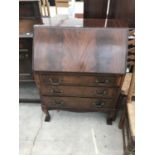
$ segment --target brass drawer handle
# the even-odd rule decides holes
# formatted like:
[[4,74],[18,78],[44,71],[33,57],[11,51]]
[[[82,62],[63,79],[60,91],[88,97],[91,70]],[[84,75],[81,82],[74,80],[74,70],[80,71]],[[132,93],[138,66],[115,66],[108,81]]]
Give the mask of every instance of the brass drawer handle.
[[61,82],[61,80],[57,78],[49,78],[50,83],[55,85],[59,85]]
[[54,101],[55,105],[64,105],[64,102],[59,100],[56,100]]
[[96,94],[99,95],[107,95],[107,90],[96,90]]
[[102,101],[97,101],[92,104],[97,108],[101,108],[106,104]]
[[59,89],[51,89],[51,93],[57,94],[61,94],[63,91]]

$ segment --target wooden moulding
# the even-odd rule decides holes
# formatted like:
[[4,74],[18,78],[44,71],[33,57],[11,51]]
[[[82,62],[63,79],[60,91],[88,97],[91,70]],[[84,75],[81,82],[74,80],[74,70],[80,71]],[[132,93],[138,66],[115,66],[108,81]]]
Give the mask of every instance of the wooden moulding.
[[130,129],[132,138],[133,138],[134,141],[135,139],[135,102],[130,102],[132,103],[128,103],[127,106],[128,112],[127,110],[128,116]]
[[33,20],[25,19],[21,19],[19,22],[19,30],[20,34],[33,33],[33,25],[40,24],[41,22],[41,20],[37,19]]

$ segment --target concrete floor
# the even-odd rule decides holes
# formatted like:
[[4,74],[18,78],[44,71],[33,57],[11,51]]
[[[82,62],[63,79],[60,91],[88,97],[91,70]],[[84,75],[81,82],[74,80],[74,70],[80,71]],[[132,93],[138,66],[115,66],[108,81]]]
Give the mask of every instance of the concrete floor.
[[22,103],[18,106],[20,106],[20,114],[19,118],[20,132],[19,131],[20,140],[19,151],[20,155],[123,155],[123,144],[121,131],[118,127],[119,118],[114,122],[112,126],[106,125],[106,115],[102,113],[80,113],[64,111],[55,111],[57,110],[50,111],[51,117],[52,117],[50,122],[44,122],[44,115],[42,112],[39,104]]
[[37,100],[40,100],[39,92],[34,82],[27,82],[23,83],[20,83],[19,86],[19,97],[20,99],[24,99],[35,100],[33,99]]

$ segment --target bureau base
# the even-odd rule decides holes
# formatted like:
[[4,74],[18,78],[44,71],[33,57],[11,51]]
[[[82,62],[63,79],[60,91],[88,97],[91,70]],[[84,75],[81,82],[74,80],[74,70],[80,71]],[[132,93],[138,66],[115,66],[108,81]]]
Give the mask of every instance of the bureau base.
[[45,121],[50,121],[50,117],[49,110],[62,110],[78,112],[103,112],[107,114],[107,124],[112,124],[112,122],[116,119],[116,115],[119,108],[120,85],[121,85],[123,77],[122,75],[104,74],[79,74],[73,73],[75,74],[67,73],[56,73],[40,72],[36,72],[34,75],[35,81],[37,86],[39,90],[41,101],[41,105],[42,109],[45,114]]
[[43,104],[41,105],[42,111],[43,111],[45,115],[45,119],[44,120],[45,122],[49,122],[51,118],[50,113],[49,115],[49,110],[62,110],[66,111],[79,112],[103,112],[107,114],[107,117],[106,122],[108,125],[112,125],[112,122],[116,120],[117,111],[119,110],[113,110],[109,109],[111,110],[106,109],[102,110],[88,110],[90,109],[86,110],[80,109],[80,110],[68,108],[65,109],[65,108],[48,107],[48,108]]

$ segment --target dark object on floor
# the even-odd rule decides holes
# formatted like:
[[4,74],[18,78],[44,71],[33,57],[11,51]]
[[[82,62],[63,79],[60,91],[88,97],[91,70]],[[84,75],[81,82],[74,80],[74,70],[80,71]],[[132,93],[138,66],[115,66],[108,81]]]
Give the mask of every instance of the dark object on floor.
[[[88,22],[86,27],[77,27],[76,23],[72,21],[73,25],[71,28],[64,24],[68,21],[63,21],[63,26],[56,27],[48,26],[41,26],[34,27],[34,50],[33,65],[35,80],[40,92],[42,104],[42,109],[46,115],[46,122],[50,119],[48,110],[53,109],[59,109],[75,111],[98,111],[107,113],[107,123],[110,124],[115,120],[118,109],[117,103],[119,95],[120,95],[121,87],[126,69],[127,44],[128,28],[115,28],[93,27],[89,27]],[[71,19],[69,23],[71,27]],[[104,20],[100,20],[100,22],[104,22]],[[99,19],[97,24],[99,25]]]

